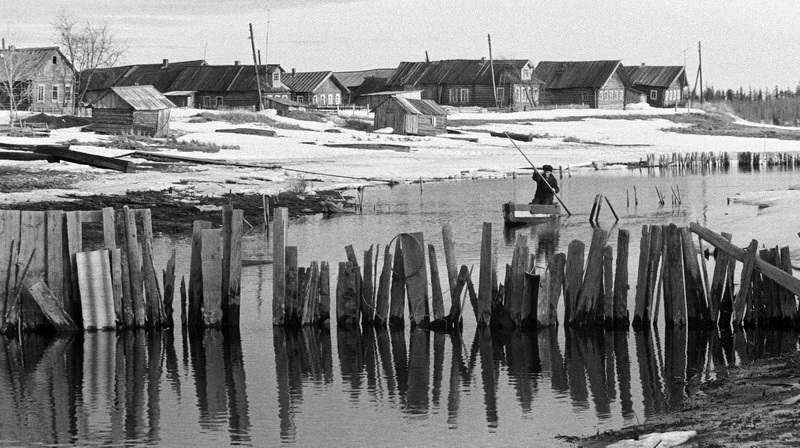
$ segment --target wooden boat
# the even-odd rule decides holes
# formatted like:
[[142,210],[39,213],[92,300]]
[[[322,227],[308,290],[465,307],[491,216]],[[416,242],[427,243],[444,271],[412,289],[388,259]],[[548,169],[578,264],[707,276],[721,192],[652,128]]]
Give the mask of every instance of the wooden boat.
[[508,202],[503,204],[503,211],[504,221],[506,225],[517,225],[539,223],[545,222],[559,218],[561,213],[561,208],[558,204],[548,205],[536,205],[525,203],[518,203]]

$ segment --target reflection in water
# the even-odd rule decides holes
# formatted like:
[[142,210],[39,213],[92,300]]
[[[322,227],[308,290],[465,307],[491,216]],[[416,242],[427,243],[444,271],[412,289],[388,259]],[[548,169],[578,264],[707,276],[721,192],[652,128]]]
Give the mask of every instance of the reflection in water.
[[[183,427],[200,426],[201,434],[179,432],[180,437],[197,437],[185,443],[203,444],[210,433],[220,445],[253,444],[253,431],[275,431],[284,442],[296,443],[308,441],[298,415],[316,396],[357,404],[371,403],[407,421],[432,421],[446,409],[446,424],[449,429],[469,428],[478,412],[488,432],[497,432],[503,421],[515,418],[508,414],[509,403],[523,419],[555,418],[559,402],[576,417],[591,414],[596,422],[616,421],[625,424],[685,405],[703,381],[726,375],[728,366],[796,349],[797,341],[793,332],[745,332],[701,333],[674,329],[664,333],[663,353],[660,332],[581,331],[551,328],[534,331],[493,331],[487,328],[476,330],[470,347],[466,347],[459,333],[350,328],[336,331],[334,348],[330,329],[309,327],[300,329],[276,329],[273,334],[274,361],[263,365],[248,364],[252,378],[263,378],[263,369],[274,370],[278,398],[268,400],[278,413],[259,417],[263,424],[254,424],[240,334],[216,329],[193,329],[188,332],[182,364],[175,349],[180,346],[170,332],[101,332],[61,337],[30,334],[24,340],[0,338],[0,440],[7,445],[78,444],[163,445],[176,438],[173,413],[192,414],[179,406],[185,401],[196,413],[196,423],[188,422]],[[332,386],[337,361],[345,396]]]

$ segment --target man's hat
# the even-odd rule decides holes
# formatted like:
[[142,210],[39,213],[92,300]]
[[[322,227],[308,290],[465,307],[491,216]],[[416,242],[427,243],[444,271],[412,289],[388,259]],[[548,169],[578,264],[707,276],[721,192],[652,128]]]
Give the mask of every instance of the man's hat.
[[542,167],[543,171],[547,171],[551,172],[553,171],[553,167],[550,165],[545,165]]

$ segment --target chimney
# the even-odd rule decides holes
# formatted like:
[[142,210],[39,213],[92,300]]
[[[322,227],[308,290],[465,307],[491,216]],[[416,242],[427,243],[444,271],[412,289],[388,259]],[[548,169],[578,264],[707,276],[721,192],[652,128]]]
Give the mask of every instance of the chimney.
[[162,67],[160,68],[167,68],[169,64],[169,60],[167,59],[163,59],[162,62]]
[[0,49],[5,50],[5,38],[2,38],[2,43],[0,47]]
[[296,75],[296,69],[294,68],[293,67],[291,71],[293,76]]
[[646,65],[643,61],[641,64],[642,68],[643,67]]
[[240,65],[240,61],[239,60],[235,60],[234,62],[234,66],[238,66]]

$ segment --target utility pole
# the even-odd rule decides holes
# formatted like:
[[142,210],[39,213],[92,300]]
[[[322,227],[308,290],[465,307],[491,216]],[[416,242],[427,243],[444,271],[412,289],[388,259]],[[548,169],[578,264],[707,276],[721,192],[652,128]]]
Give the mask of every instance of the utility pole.
[[700,92],[700,102],[702,106],[704,99],[704,92],[702,72],[702,60],[701,43],[699,40],[698,44],[699,64],[698,74],[699,72]]
[[429,59],[428,52],[426,49],[425,54],[425,61],[426,63],[430,62]]
[[493,68],[493,62],[491,42],[491,38],[490,34],[487,35],[488,39],[489,52],[490,64],[490,69],[492,78],[493,94],[496,109],[499,108],[497,96],[497,91],[495,78],[495,74]]
[[249,25],[251,45],[252,49],[254,65],[257,86],[258,94],[258,101],[259,111],[264,109],[263,101],[258,68],[259,67],[256,55],[255,46],[255,42],[253,36],[253,31],[252,22]]
[[268,55],[269,35],[270,15],[270,11],[268,8],[267,13],[267,26],[265,42],[264,63],[265,67],[268,63]]

